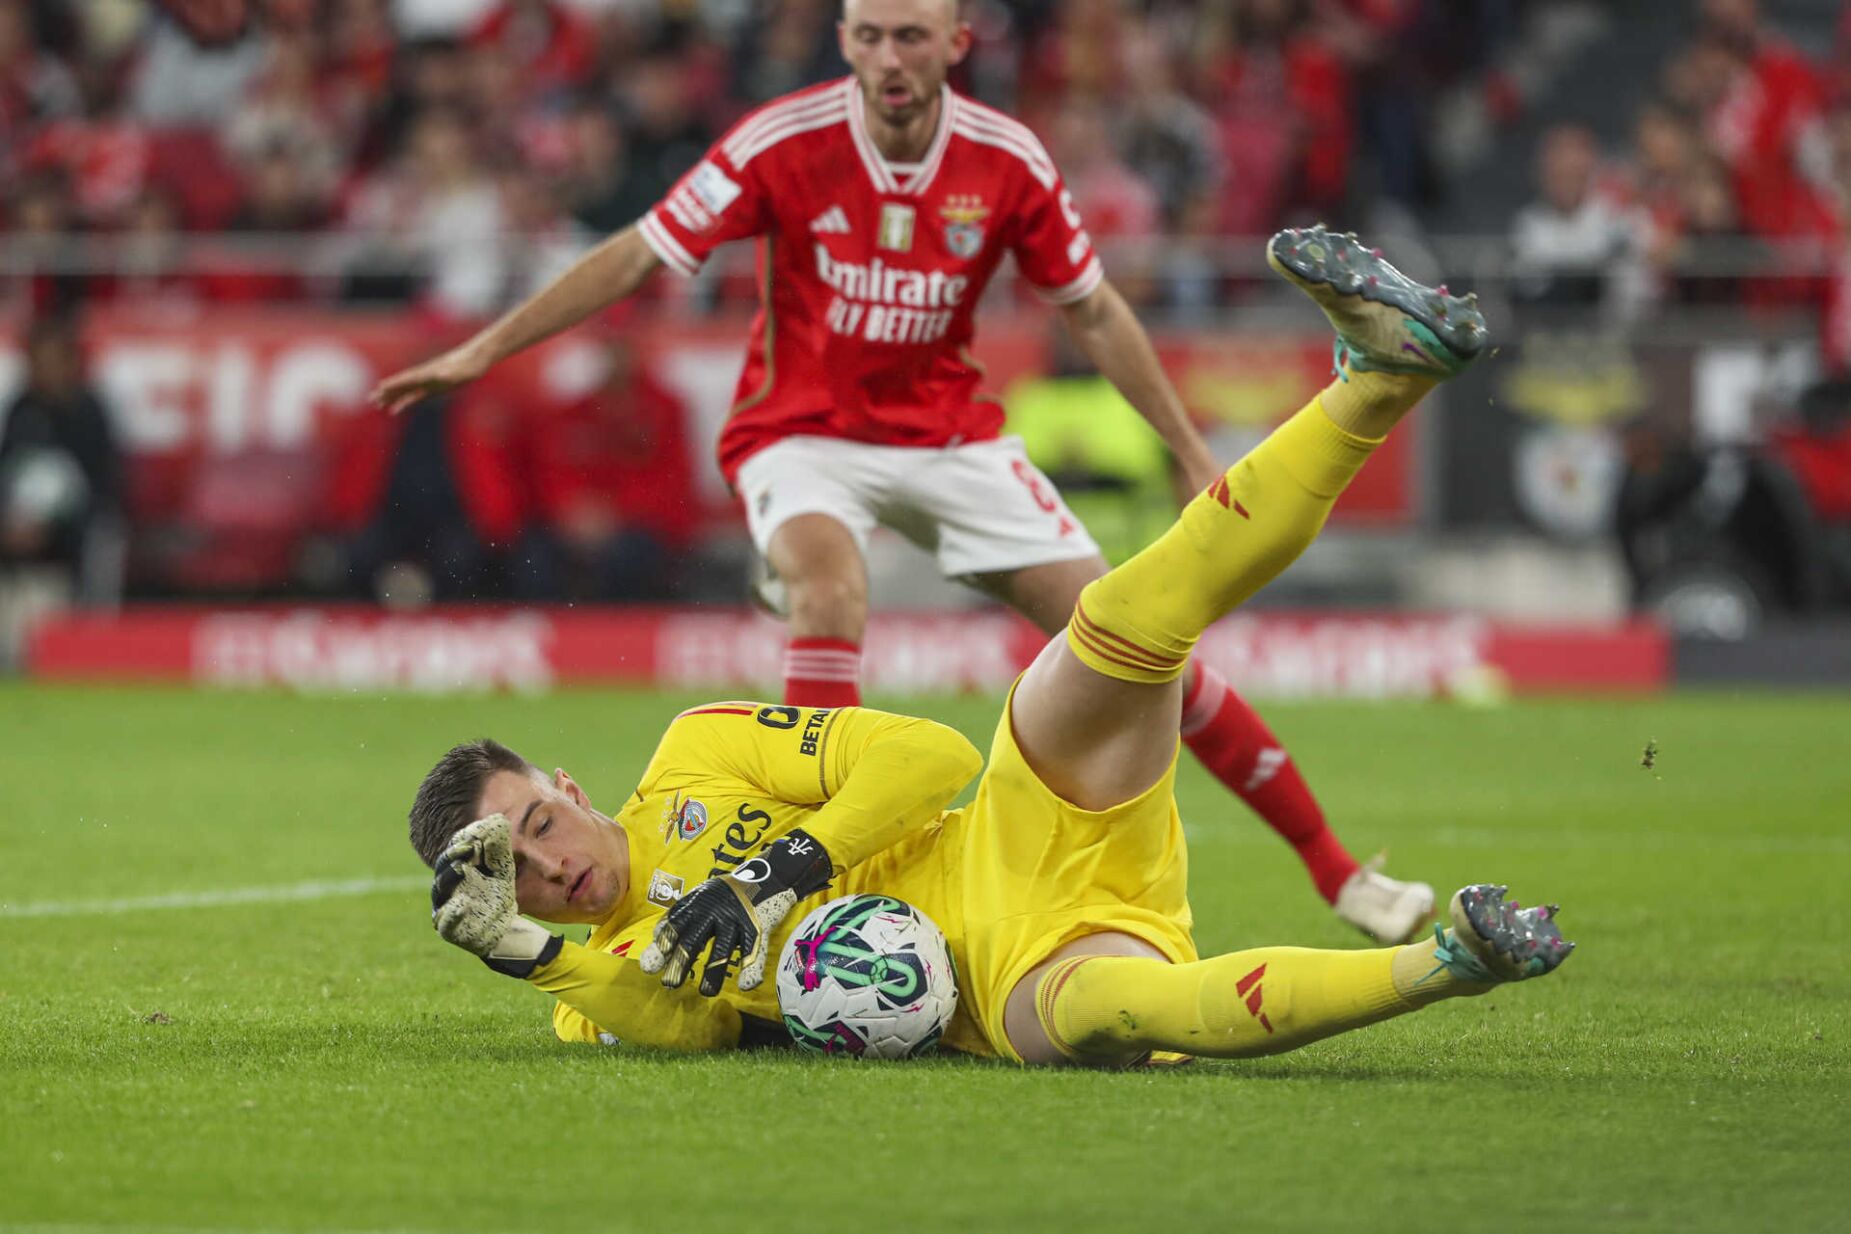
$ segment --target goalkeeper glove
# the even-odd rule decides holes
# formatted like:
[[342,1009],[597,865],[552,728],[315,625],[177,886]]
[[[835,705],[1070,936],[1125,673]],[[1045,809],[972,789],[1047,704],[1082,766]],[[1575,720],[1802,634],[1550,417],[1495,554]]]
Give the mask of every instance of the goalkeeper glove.
[[482,958],[492,970],[523,979],[558,955],[564,940],[518,914],[509,822],[504,815],[494,813],[459,830],[436,864],[431,896],[433,925],[443,939]]
[[662,985],[674,989],[684,984],[693,961],[711,941],[711,951],[699,988],[704,997],[717,995],[737,954],[739,958],[738,989],[754,990],[764,979],[769,940],[775,929],[798,901],[826,887],[834,873],[833,864],[821,844],[800,829],[763,846],[759,852],[729,873],[710,878],[679,900],[664,916],[639,960],[645,973],[662,973]]

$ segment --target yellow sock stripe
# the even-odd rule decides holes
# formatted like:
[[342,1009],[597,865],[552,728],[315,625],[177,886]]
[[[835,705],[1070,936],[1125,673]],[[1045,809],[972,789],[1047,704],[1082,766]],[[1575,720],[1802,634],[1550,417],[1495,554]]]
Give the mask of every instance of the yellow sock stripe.
[[[1101,662],[1090,665],[1108,675],[1136,681],[1165,681],[1180,676],[1189,654],[1167,655],[1138,645],[1101,627],[1087,616],[1082,605],[1076,604],[1074,615],[1068,626],[1069,637],[1076,651],[1085,653],[1082,658]],[[1124,670],[1120,673],[1108,665]]]
[[1061,962],[1043,976],[1036,988],[1036,1010],[1038,1021],[1052,1045],[1066,1057],[1077,1059],[1082,1056],[1056,1029],[1054,1021],[1054,1005],[1062,989],[1078,968],[1097,956],[1081,956]]
[[1071,621],[1067,630],[1069,645],[1086,665],[1103,675],[1125,681],[1155,684],[1166,680],[1173,675],[1164,671],[1132,665],[1102,649],[1082,627]]
[[1188,658],[1187,654],[1177,655],[1158,651],[1135,643],[1098,625],[1085,612],[1083,601],[1076,601],[1075,615],[1087,631],[1130,662],[1139,666],[1160,670],[1176,669]]
[[1095,630],[1081,623],[1076,619],[1069,627],[1074,639],[1093,657],[1108,664],[1127,670],[1129,676],[1136,680],[1147,680],[1161,677],[1167,671],[1166,667],[1141,663],[1116,652],[1101,640]]

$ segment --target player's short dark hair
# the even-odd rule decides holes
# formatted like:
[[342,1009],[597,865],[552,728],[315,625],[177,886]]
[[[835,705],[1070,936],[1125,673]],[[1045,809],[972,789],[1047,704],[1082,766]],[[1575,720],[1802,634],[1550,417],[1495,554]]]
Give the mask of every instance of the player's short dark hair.
[[517,752],[491,739],[485,738],[455,746],[444,755],[422,781],[409,814],[409,835],[411,844],[428,867],[434,865],[457,832],[475,820],[483,789],[489,777],[500,770],[539,775],[538,769]]

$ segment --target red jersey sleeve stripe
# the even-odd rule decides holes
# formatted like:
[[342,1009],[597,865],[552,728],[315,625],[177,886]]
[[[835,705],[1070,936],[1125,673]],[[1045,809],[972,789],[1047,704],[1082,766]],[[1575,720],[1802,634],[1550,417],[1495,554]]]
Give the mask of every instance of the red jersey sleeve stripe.
[[697,273],[701,265],[675,238],[657,217],[656,210],[652,210],[639,221],[638,230],[645,242],[667,266],[686,277]]
[[1052,289],[1036,287],[1036,294],[1046,302],[1057,305],[1070,304],[1091,294],[1103,280],[1103,266],[1096,254],[1090,258],[1086,267],[1076,279],[1063,287]]
[[961,96],[962,106],[958,109],[964,117],[981,122],[1002,132],[1013,136],[1035,151],[1045,160],[1049,158],[1039,138],[1030,127],[1017,118],[968,96]]
[[677,719],[700,715],[708,715],[712,714],[749,716],[755,714],[756,708],[751,706],[735,706],[716,705],[687,710],[678,714]]
[[988,117],[978,116],[976,107],[960,106],[954,121],[955,130],[968,140],[1000,149],[1016,156],[1044,188],[1052,190],[1058,179],[1057,169],[1043,147],[1025,127],[1010,121],[1014,128],[1005,128],[995,123]]
[[841,98],[826,98],[800,111],[795,111],[771,124],[755,130],[748,140],[736,144],[730,143],[722,150],[735,168],[742,169],[756,156],[794,136],[846,122],[847,110]]
[[720,151],[737,169],[743,162],[741,152],[760,138],[769,130],[796,118],[843,107],[844,100],[843,79],[814,89],[789,96],[774,101],[739,123],[721,143]]

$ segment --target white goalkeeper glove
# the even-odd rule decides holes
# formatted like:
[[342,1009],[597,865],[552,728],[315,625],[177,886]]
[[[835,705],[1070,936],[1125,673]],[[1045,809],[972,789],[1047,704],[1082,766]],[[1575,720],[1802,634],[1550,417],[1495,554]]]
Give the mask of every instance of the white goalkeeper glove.
[[509,821],[502,814],[492,814],[458,831],[436,864],[432,890],[432,921],[441,938],[482,958],[492,970],[523,979],[558,955],[564,940],[518,914]]

